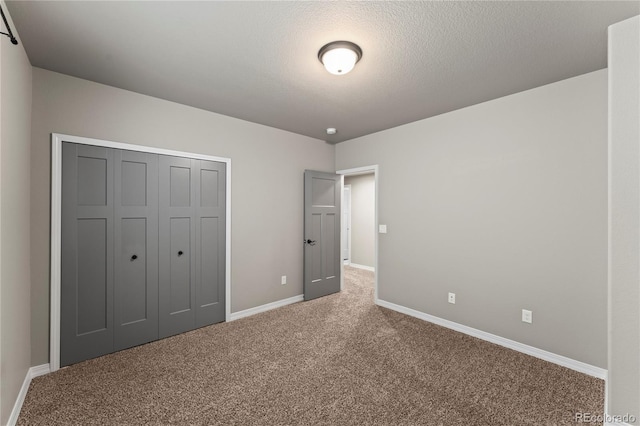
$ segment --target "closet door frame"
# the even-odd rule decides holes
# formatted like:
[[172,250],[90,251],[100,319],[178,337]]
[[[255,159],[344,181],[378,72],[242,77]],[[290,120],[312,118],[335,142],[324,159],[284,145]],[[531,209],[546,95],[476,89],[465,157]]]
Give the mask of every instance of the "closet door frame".
[[149,153],[226,163],[226,206],[225,271],[225,321],[231,321],[231,159],[227,158],[188,152],[168,150],[159,148],[69,135],[56,133],[51,133],[51,241],[50,252],[50,357],[49,364],[51,372],[58,370],[60,366],[60,331],[61,253],[61,227],[62,217],[61,213],[62,189],[62,146],[63,142]]

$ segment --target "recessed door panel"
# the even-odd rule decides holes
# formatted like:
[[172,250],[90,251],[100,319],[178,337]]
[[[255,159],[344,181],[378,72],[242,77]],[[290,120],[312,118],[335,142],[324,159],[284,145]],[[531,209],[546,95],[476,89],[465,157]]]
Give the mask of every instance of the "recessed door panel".
[[321,281],[323,277],[322,256],[321,249],[322,245],[320,244],[322,229],[322,214],[318,213],[316,214],[312,214],[311,217],[308,235],[312,242],[307,244],[306,250],[310,258],[309,267],[310,265],[310,278],[313,283]]
[[120,300],[122,312],[121,324],[125,325],[147,319],[147,296],[148,286],[146,272],[147,260],[146,245],[147,237],[146,233],[147,227],[146,218],[122,218],[121,223],[122,243],[120,248],[121,264],[121,277],[122,297]]
[[199,286],[200,292],[198,299],[198,307],[204,307],[220,301],[218,283],[218,279],[220,267],[219,238],[219,218],[201,218],[200,223],[200,240],[199,261],[201,278]]
[[210,170],[202,169],[200,172],[200,207],[219,207],[219,170]]
[[339,257],[336,252],[339,247],[338,238],[337,225],[339,216],[333,212],[325,215],[324,219],[323,246],[324,250],[325,268],[323,272],[323,278],[328,279],[333,279],[337,274],[335,272],[339,270],[339,266],[336,261],[339,261]]
[[191,218],[171,218],[170,223],[170,306],[170,314],[178,313],[192,309],[191,300],[191,249]]
[[121,161],[121,206],[147,206],[147,163],[129,161]]
[[334,178],[311,177],[312,186],[311,190],[312,204],[314,206],[321,206],[332,207],[336,205],[337,193]]
[[170,206],[175,207],[189,207],[191,204],[191,169],[188,167],[170,166]]
[[95,219],[85,219],[77,220],[77,233],[78,237],[77,244],[78,249],[77,256],[78,260],[77,277],[78,282],[77,289],[77,335],[103,330],[107,328],[107,269],[108,265],[107,250],[107,226],[106,219],[101,218]]
[[77,156],[77,199],[78,205],[85,206],[105,206],[107,203],[107,160],[104,158],[97,158],[85,156]]

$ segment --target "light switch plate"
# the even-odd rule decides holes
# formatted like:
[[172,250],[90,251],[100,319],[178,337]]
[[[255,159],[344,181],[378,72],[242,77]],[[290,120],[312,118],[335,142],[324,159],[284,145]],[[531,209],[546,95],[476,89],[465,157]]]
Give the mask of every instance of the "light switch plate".
[[379,226],[379,233],[387,233],[387,225],[382,224],[380,225]]

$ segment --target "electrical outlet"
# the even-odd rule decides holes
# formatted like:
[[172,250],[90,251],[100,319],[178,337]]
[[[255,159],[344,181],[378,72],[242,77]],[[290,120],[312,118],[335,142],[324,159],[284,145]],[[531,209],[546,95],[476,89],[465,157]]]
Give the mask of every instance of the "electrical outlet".
[[286,275],[283,275],[281,278],[281,285],[285,285],[287,283],[287,279]]
[[529,323],[531,324],[532,322],[532,311],[523,309],[522,312],[522,322]]
[[456,303],[455,298],[455,293],[448,293],[448,301],[449,303],[454,304]]

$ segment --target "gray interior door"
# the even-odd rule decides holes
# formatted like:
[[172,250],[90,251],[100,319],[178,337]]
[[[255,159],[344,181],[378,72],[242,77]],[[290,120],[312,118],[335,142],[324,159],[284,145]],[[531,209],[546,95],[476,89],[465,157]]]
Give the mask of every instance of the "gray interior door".
[[62,150],[62,232],[61,259],[61,347],[60,362],[63,366],[112,352],[114,331],[113,320],[113,202],[113,151],[109,149],[68,143],[64,143]]
[[226,221],[226,164],[217,162],[197,160],[196,199],[197,204],[196,215],[196,279],[196,327],[201,327],[225,320],[225,275]]
[[165,337],[190,330],[195,327],[196,297],[195,284],[195,258],[196,195],[197,160],[160,155],[159,160],[159,316],[159,336]]
[[121,150],[114,150],[114,246],[114,318],[115,324],[114,349],[119,350],[149,342],[158,339],[158,156],[154,154]]
[[341,176],[333,173],[320,172],[306,170],[304,179],[304,299],[309,300],[340,291],[340,228]]

